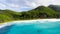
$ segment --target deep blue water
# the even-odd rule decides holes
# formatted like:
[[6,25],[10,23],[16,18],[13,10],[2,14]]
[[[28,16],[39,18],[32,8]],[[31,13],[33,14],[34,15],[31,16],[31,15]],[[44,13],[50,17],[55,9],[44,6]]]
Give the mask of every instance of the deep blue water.
[[[55,22],[51,22],[41,23],[37,21],[38,22],[32,23],[19,23],[12,25],[14,26],[5,27],[8,29],[4,30],[5,32],[2,33],[5,34],[60,34],[60,21]],[[1,31],[3,30],[0,30],[0,32]],[[5,31],[7,30],[7,32]],[[9,27],[10,27],[10,28],[9,29]],[[2,29],[3,29],[3,28],[2,27]],[[4,27],[4,29],[5,29],[5,28]],[[1,32],[0,33],[1,34]]]

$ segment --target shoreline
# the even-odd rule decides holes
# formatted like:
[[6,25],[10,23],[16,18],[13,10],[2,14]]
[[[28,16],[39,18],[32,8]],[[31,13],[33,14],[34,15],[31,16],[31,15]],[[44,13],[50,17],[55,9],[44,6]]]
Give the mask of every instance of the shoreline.
[[60,21],[60,19],[35,19],[31,20],[22,20],[12,21],[15,22],[27,22],[38,21],[48,21],[49,22]]
[[17,20],[9,21],[1,23],[0,24],[9,23],[9,22],[20,21],[34,21],[41,20],[45,20],[46,22],[46,20],[50,21],[54,21],[57,20],[55,21],[59,20],[60,22],[60,19],[54,19],[56,18],[52,19],[37,19],[25,20]]
[[[22,22],[21,23],[23,22],[28,23],[29,22],[36,21],[45,22],[43,21],[53,22],[60,21],[60,19],[36,19],[32,20],[19,20],[7,22],[0,24],[0,28],[2,28],[8,25],[9,26],[17,22],[18,23]],[[14,23],[11,23],[12,22]]]

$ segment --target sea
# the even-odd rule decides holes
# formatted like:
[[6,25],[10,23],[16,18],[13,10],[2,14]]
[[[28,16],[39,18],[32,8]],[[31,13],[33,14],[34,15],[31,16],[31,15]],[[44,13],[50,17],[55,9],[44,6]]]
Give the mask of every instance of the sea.
[[0,28],[0,34],[60,34],[60,21],[30,21],[32,22],[28,21],[30,22],[17,22],[9,26],[8,25],[2,28]]

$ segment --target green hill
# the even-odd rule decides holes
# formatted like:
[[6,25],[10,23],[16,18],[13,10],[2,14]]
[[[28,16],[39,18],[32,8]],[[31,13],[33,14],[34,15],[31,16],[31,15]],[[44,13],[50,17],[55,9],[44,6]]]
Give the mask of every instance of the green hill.
[[58,12],[60,12],[60,5],[49,5],[50,8]]
[[0,10],[0,22],[4,22],[8,21],[17,20],[19,18],[17,17],[18,18],[14,17],[21,14],[18,13],[10,10]]
[[23,20],[36,19],[40,19],[44,18],[42,19],[47,18],[60,18],[60,12],[58,12],[54,10],[50,7],[48,6],[49,7],[42,6],[40,6],[36,8],[25,12],[26,11],[22,12],[17,12],[10,10],[0,10],[0,23],[9,21],[18,20]]
[[[22,14],[21,17],[28,19],[28,18],[37,19],[37,18],[60,18],[60,12],[58,13],[56,11],[48,7],[45,7],[45,6],[40,6],[36,8],[27,12],[24,12]],[[22,15],[23,15],[23,16]],[[24,16],[24,17],[23,17]]]

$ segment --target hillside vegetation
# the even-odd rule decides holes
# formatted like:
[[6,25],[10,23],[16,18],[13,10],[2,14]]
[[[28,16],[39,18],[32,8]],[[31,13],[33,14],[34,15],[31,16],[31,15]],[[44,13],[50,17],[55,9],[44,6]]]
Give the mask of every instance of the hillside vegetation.
[[[0,10],[0,23],[9,21],[18,20],[25,20],[34,19],[38,19],[51,18],[60,18],[60,10],[59,6],[55,8],[55,5],[51,5],[47,7],[43,6],[40,6],[34,9],[24,12],[17,12],[10,10]],[[58,8],[58,9],[57,10],[57,8]]]

